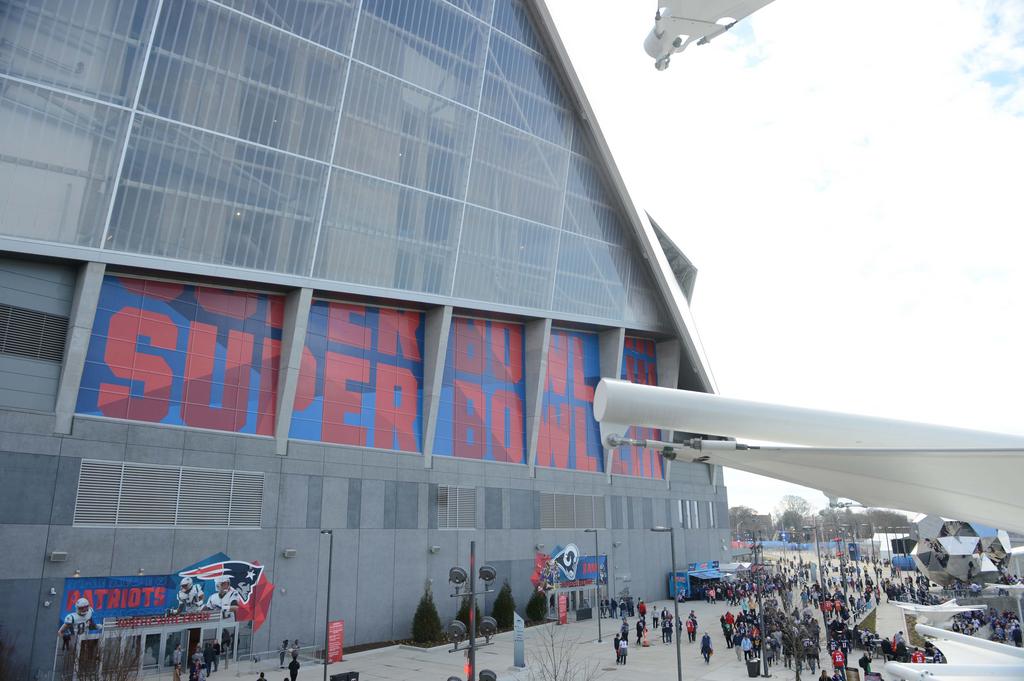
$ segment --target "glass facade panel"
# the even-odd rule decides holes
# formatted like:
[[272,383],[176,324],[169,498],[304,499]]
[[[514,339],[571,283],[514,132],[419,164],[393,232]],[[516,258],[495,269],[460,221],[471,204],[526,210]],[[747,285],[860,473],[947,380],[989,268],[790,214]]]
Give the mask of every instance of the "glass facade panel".
[[520,129],[562,146],[569,146],[571,141],[572,121],[568,106],[553,68],[545,57],[498,33],[491,35],[487,71],[480,110]]
[[467,207],[459,254],[459,259],[453,294],[458,297],[533,308],[545,308],[550,298],[558,234],[555,229],[475,207]]
[[665,311],[618,198],[611,193],[588,130],[572,104],[524,0],[0,0],[0,129],[9,132],[0,142],[0,234],[263,271],[270,271],[525,308],[533,314],[565,313],[644,328],[661,327]]
[[331,188],[324,217],[320,246],[315,271],[316,276],[338,281],[435,293],[446,293],[450,286],[456,241],[463,208],[461,203],[435,195],[335,169],[331,181]]
[[472,111],[366,67],[354,65],[349,78],[343,119],[337,142],[335,161],[344,167],[443,195],[460,198],[464,197],[475,116]]
[[556,277],[553,307],[561,311],[605,317],[621,317],[624,311],[629,270],[629,261],[627,249],[563,232],[559,249],[558,273]]
[[629,226],[622,223],[621,214],[607,203],[611,197],[596,165],[588,159],[571,153],[564,209],[563,228],[572,232],[611,243],[623,245],[629,241]]
[[489,119],[481,117],[479,121],[468,197],[469,201],[502,212],[556,227],[560,224],[568,151]]
[[297,35],[341,53],[348,54],[351,48],[355,20],[357,0],[219,0],[220,3],[257,18],[283,30]]
[[135,120],[108,237],[110,248],[187,260],[290,273],[307,273],[326,175],[326,166],[219,136],[142,116]]
[[132,106],[157,4],[156,0],[4,0],[0,5],[0,72],[126,106]]
[[71,244],[99,246],[114,184],[118,158],[127,129],[129,112],[0,78],[0,230],[2,234]]
[[202,0],[165,3],[139,105],[141,109],[182,122],[325,161],[329,160],[347,60],[299,39]]
[[450,4],[474,15],[486,21],[490,17],[493,4],[492,0],[445,0]]
[[630,280],[626,307],[624,316],[627,323],[652,327],[664,326],[668,318],[655,284],[646,268],[637,255],[631,253]]
[[521,0],[511,0],[504,2],[500,2],[495,8],[493,26],[500,31],[538,52],[543,52],[543,47],[539,37],[533,26],[527,9]]
[[364,0],[354,52],[357,59],[428,90],[470,106],[477,106],[488,26],[441,0]]

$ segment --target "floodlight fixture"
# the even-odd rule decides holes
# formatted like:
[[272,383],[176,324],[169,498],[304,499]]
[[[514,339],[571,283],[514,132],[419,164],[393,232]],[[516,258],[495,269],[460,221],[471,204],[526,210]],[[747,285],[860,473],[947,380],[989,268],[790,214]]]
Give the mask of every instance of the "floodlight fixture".
[[496,579],[496,572],[495,568],[486,564],[479,568],[478,572],[479,578],[488,584]]
[[464,584],[468,578],[467,572],[462,567],[455,566],[450,569],[449,574],[449,582],[456,585]]
[[485,616],[481,618],[478,627],[480,633],[488,639],[497,632],[497,622],[493,617]]
[[446,627],[446,634],[448,638],[456,643],[466,638],[467,634],[467,630],[465,624],[459,620],[454,620]]

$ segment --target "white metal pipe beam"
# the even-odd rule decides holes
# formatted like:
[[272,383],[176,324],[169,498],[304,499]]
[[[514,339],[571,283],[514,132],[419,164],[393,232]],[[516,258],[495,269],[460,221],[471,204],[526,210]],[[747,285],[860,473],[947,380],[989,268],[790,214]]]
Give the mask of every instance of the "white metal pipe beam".
[[747,401],[705,393],[641,385],[617,380],[602,379],[597,388],[594,401],[594,416],[602,423],[633,425],[776,443],[832,447],[853,447],[1024,448],[1024,437],[1019,436],[820,410]]

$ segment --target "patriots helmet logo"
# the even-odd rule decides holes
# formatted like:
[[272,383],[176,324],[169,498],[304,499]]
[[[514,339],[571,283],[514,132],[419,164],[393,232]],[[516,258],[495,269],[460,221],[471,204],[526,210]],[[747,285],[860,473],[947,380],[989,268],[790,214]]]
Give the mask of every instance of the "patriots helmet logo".
[[574,544],[568,544],[551,557],[565,576],[567,580],[571,581],[576,579],[576,575],[579,558],[579,548]]
[[242,603],[248,603],[254,587],[259,583],[264,570],[263,566],[253,564],[243,561],[229,560],[204,565],[178,573],[178,577],[190,577],[202,580],[212,580],[226,575],[232,588],[237,592]]

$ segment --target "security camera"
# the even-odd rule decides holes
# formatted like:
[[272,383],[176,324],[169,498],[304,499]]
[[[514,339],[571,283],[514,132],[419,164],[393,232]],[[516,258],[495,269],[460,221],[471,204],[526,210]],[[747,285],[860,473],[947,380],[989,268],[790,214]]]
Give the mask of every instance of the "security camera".
[[666,447],[662,449],[661,454],[665,460],[672,461],[676,459],[678,454],[674,447]]

